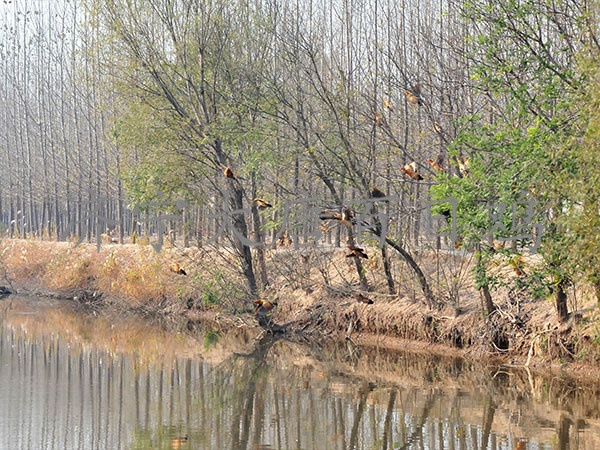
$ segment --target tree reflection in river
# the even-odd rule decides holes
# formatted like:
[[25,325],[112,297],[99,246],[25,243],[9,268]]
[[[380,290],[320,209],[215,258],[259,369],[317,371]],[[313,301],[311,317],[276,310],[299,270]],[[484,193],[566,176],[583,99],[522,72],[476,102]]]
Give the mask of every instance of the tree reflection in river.
[[244,338],[229,350],[224,343],[229,337],[211,338],[211,348],[202,345],[203,339],[188,341],[188,337],[143,326],[139,321],[96,318],[53,304],[31,307],[30,301],[4,303],[0,339],[0,448],[15,449],[254,449],[504,449],[546,448],[600,449],[600,431],[597,388],[578,385],[567,380],[536,376],[523,371],[509,371],[472,366],[464,361],[371,350],[347,352],[346,347],[318,349],[265,337],[255,342]]

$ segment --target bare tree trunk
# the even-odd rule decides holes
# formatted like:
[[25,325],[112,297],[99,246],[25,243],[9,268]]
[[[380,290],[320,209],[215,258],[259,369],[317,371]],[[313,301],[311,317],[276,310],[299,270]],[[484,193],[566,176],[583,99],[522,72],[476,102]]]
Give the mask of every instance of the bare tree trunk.
[[418,265],[414,260],[411,255],[398,244],[386,237],[385,241],[400,254],[403,258],[408,264],[414,272],[420,285],[428,306],[432,308],[437,306],[437,302],[430,287],[424,274]]
[[564,323],[568,318],[567,295],[565,290],[566,284],[565,280],[561,280],[556,284],[555,291],[555,304],[557,312],[559,322]]
[[[487,281],[485,281],[480,287],[480,293],[483,303],[486,315],[488,316],[492,314],[496,308],[493,302]],[[480,244],[477,249],[476,263],[477,269],[480,274],[479,276],[483,278],[487,276],[485,267],[480,254],[481,250]]]
[[[263,289],[269,284],[267,274],[264,250],[264,238],[261,229],[261,222],[260,217],[256,203],[253,201],[251,211],[253,221],[254,235],[254,241],[261,244],[256,249],[256,255],[258,262],[260,279],[260,283]],[[252,198],[257,198],[257,191],[256,186],[255,175],[253,172],[251,182]],[[297,234],[295,239],[298,239]]]

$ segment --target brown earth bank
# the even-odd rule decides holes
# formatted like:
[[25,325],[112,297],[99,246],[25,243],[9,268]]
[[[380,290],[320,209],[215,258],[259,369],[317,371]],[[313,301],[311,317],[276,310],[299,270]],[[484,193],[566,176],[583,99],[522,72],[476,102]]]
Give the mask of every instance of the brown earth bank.
[[[183,329],[192,329],[207,326],[224,331],[234,328],[262,332],[267,331],[316,344],[326,341],[343,341],[366,348],[403,349],[421,353],[458,356],[473,360],[484,360],[509,366],[556,372],[594,380],[600,379],[600,312],[584,287],[573,288],[570,297],[571,315],[566,323],[559,324],[550,299],[533,299],[514,291],[493,293],[497,309],[490,317],[484,316],[478,295],[466,273],[469,266],[469,255],[442,255],[423,252],[418,258],[429,277],[433,277],[433,266],[441,264],[459,268],[462,278],[460,301],[456,298],[437,309],[427,307],[409,273],[398,277],[397,295],[384,294],[384,280],[377,277],[377,259],[373,257],[367,277],[372,291],[361,291],[358,282],[352,280],[352,266],[342,249],[328,249],[301,259],[296,251],[279,249],[268,252],[268,272],[277,274],[260,297],[277,303],[270,313],[253,315],[253,299],[244,294],[243,284],[232,263],[234,256],[224,251],[220,253],[197,249],[166,247],[158,254],[148,245],[103,245],[98,252],[95,244],[82,244],[74,248],[74,243],[33,240],[3,239],[0,251],[0,266],[5,286],[16,292],[36,293],[74,299],[93,310],[132,311],[142,316],[159,318],[161,322]],[[371,304],[360,302],[354,296],[360,293],[370,300]],[[177,273],[173,264],[184,270],[186,274]],[[441,299],[444,293],[440,288],[436,294]]]

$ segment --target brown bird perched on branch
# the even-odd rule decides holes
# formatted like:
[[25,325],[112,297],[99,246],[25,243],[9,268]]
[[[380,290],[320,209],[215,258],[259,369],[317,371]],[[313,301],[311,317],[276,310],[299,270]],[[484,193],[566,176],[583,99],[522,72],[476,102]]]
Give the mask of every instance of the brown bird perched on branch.
[[254,310],[254,314],[260,311],[262,312],[266,312],[271,311],[276,305],[277,307],[277,302],[272,302],[268,300],[260,300],[260,299],[254,301],[255,306]]
[[376,126],[380,126],[383,124],[383,120],[384,120],[380,113],[379,114],[376,110],[374,113],[374,123]]
[[225,167],[224,172],[224,173],[226,177],[231,179],[235,179],[234,173],[233,172],[229,167]]
[[349,208],[345,207],[343,208],[342,209],[342,221],[347,222],[349,222],[353,224],[355,223],[354,217],[355,217],[354,211]]
[[367,297],[360,293],[356,293],[355,295],[354,293],[354,297],[357,301],[362,303],[369,304],[369,305],[374,303],[373,300]]
[[368,259],[368,255],[365,253],[364,249],[357,247],[356,247],[349,244],[347,246],[350,251],[351,252],[345,256],[348,257],[354,257]]
[[387,109],[391,112],[393,112],[393,108],[391,102],[390,103],[389,99],[384,99],[383,102],[383,107]]
[[385,194],[376,187],[373,187],[372,191],[371,192],[371,197],[376,198],[382,198],[386,196]]
[[182,268],[176,263],[172,263],[169,267],[169,270],[175,273],[182,275],[187,275],[186,271]]
[[456,160],[457,161],[459,170],[462,175],[465,176],[469,173],[470,163],[470,158],[461,159],[460,157],[457,157]]
[[436,159],[436,160],[429,158],[427,160],[431,165],[437,172],[441,172],[444,171],[444,170],[441,164],[442,160],[441,155],[438,155]]
[[255,198],[254,197],[253,202],[256,203],[259,210],[264,210],[272,207],[272,205],[264,200],[264,199],[259,198]]
[[419,93],[414,93],[408,91],[408,90],[404,90],[405,94],[408,100],[411,104],[418,104],[419,106],[422,105],[422,102],[418,94]]
[[423,178],[417,171],[417,166],[415,161],[411,162],[413,163],[408,164],[401,168],[402,171],[411,178],[418,181],[423,180]]
[[342,224],[350,228],[352,224],[352,220],[347,220],[343,215],[329,210],[324,210],[319,214],[319,218],[322,220],[336,220],[340,222]]

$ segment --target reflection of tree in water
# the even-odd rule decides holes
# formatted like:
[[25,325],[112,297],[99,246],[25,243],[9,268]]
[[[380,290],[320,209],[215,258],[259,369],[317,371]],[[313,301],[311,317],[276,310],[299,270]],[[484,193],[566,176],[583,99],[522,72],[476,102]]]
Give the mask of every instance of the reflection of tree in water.
[[20,327],[4,327],[0,337],[0,399],[5,407],[0,410],[0,448],[130,448],[141,449],[200,448],[215,449],[294,448],[351,449],[442,448],[447,449],[526,448],[525,441],[554,443],[557,448],[598,448],[600,431],[593,419],[598,419],[598,392],[561,380],[534,376],[522,371],[482,370],[460,360],[450,361],[430,357],[343,347],[313,348],[265,336],[242,354],[235,354],[216,365],[203,362],[201,358],[155,357],[149,359],[132,353],[121,353],[65,340],[53,334],[36,336],[24,332],[30,324],[22,321]]

